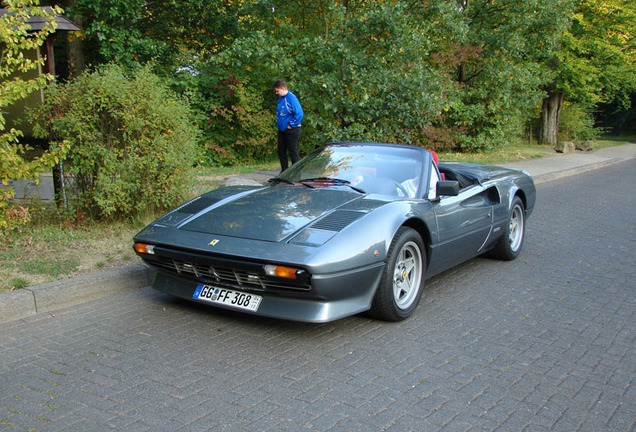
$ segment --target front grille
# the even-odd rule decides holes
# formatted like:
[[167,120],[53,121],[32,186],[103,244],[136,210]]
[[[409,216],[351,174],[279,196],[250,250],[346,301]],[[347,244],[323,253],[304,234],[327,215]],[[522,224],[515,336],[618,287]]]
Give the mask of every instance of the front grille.
[[175,273],[181,276],[195,279],[199,282],[223,284],[237,289],[259,291],[273,290],[296,291],[310,291],[311,287],[309,283],[300,285],[287,282],[278,278],[272,278],[258,271],[227,267],[222,265],[213,265],[194,262],[189,262],[168,257],[155,255],[152,260],[146,255],[147,263]]

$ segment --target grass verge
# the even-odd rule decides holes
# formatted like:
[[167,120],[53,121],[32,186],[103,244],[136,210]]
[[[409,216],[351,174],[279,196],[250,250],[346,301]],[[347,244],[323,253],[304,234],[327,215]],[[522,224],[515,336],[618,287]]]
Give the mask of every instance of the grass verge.
[[[130,224],[121,222],[108,224],[104,223],[93,223],[85,225],[79,225],[53,220],[49,216],[45,222],[40,217],[38,221],[27,225],[17,232],[10,233],[0,245],[0,292],[13,290],[100,270],[128,265],[138,261],[132,249],[131,239],[141,228],[141,224]],[[40,208],[40,212],[53,211]]]

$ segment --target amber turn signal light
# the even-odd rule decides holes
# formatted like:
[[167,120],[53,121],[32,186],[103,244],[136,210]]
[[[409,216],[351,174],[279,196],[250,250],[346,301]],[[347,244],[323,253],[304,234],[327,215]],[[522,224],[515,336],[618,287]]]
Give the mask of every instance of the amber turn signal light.
[[297,279],[297,273],[298,269],[284,266],[270,265],[266,265],[265,270],[266,274],[270,276],[274,276],[289,279]]
[[154,245],[150,245],[142,243],[135,243],[134,245],[134,249],[137,253],[144,254],[154,254]]

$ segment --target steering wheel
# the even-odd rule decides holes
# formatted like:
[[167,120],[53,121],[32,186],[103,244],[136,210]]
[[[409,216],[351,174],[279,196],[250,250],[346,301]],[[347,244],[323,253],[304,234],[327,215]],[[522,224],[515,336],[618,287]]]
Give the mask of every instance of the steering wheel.
[[402,196],[406,198],[409,198],[410,196],[409,192],[406,190],[402,184],[394,180],[394,185],[396,189],[399,193],[402,193]]

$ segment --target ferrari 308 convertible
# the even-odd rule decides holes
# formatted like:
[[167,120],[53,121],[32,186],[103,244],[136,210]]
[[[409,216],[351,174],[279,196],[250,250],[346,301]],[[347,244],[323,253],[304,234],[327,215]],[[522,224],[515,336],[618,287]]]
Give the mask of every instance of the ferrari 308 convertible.
[[426,279],[481,254],[512,261],[521,252],[524,241],[526,220],[535,205],[536,191],[532,178],[523,171],[499,167],[435,161],[432,153],[422,147],[373,143],[331,143],[318,148],[263,186],[231,186],[210,191],[182,205],[156,220],[134,237],[134,249],[143,261],[157,270],[152,286],[156,290],[196,302],[258,315],[307,322],[326,322],[367,311],[379,320],[400,321],[410,316],[418,305]]

